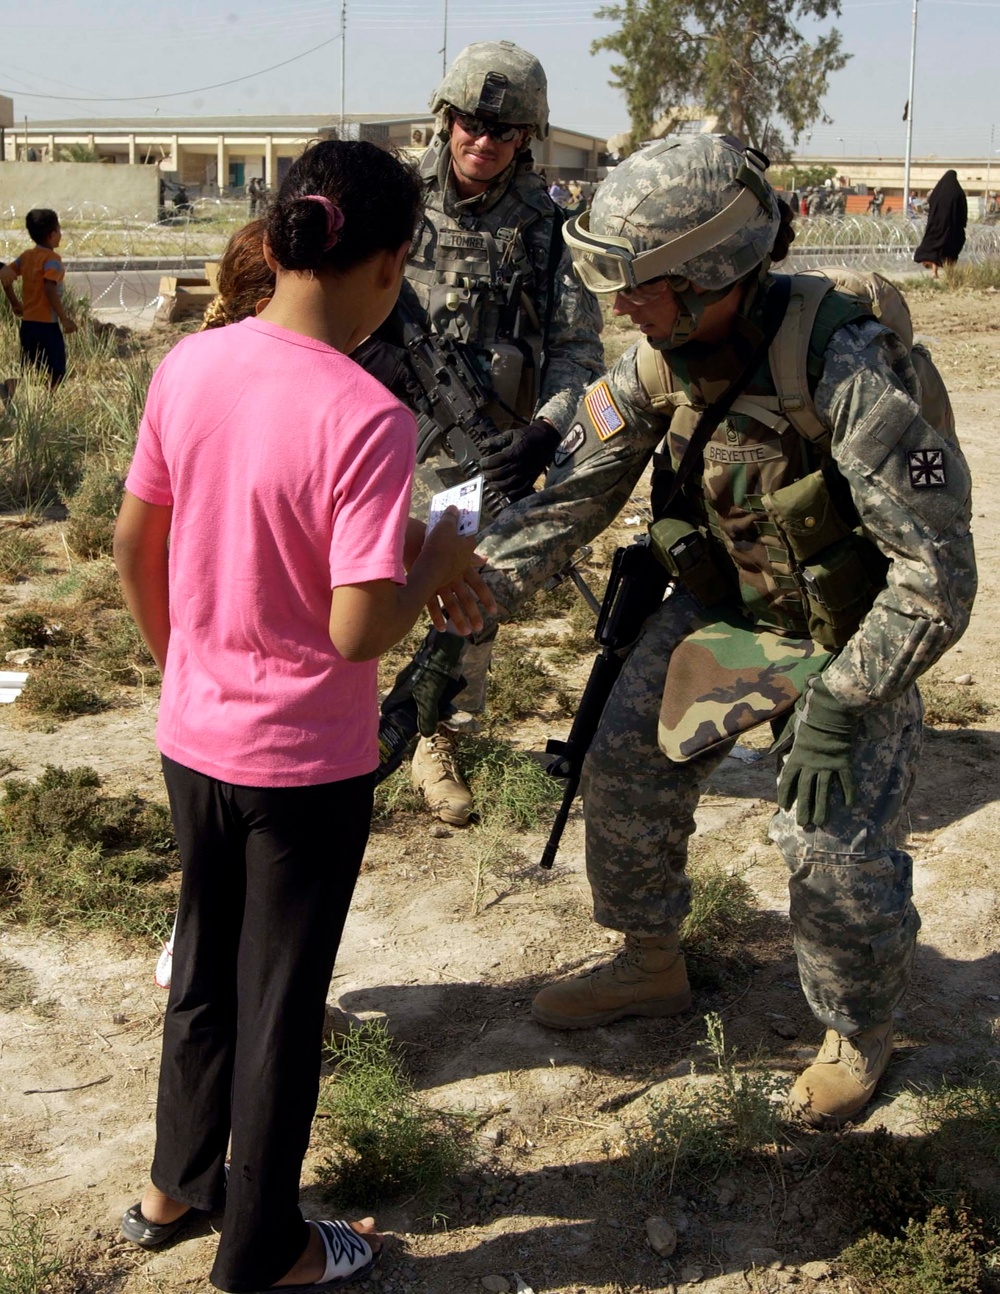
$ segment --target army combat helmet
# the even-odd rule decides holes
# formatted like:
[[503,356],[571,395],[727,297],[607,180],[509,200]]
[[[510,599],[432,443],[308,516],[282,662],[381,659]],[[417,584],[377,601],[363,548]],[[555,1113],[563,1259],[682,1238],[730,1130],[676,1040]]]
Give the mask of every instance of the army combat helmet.
[[430,100],[430,107],[442,129],[448,107],[490,123],[529,126],[534,137],[545,139],[549,130],[546,74],[538,59],[510,41],[475,42],[461,51]]
[[767,156],[724,135],[669,136],[635,152],[613,169],[596,191],[592,207],[564,226],[564,237],[573,254],[575,271],[584,284],[596,293],[630,292],[653,280],[666,280],[681,302],[681,312],[670,338],[656,344],[667,349],[682,345],[696,328],[705,307],[725,295],[733,285],[755,271],[765,273],[780,224],[777,198],[766,178]]

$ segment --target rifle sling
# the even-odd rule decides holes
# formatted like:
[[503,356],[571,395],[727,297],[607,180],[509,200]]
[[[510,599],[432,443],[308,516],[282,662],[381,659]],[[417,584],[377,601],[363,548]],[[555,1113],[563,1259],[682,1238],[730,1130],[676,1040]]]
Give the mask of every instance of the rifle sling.
[[782,324],[790,297],[791,282],[789,276],[777,276],[769,289],[762,309],[762,338],[739,375],[718,399],[704,409],[691,435],[684,453],[675,473],[673,482],[663,506],[664,516],[694,471],[702,465],[705,447],[735,402],[752,380],[767,355],[768,351]]

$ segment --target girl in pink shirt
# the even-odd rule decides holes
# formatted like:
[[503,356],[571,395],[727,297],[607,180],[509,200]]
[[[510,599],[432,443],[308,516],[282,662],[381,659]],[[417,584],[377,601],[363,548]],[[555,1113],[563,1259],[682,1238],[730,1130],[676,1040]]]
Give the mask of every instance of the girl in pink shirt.
[[[299,1176],[317,1096],[325,996],[368,834],[377,755],[377,656],[407,633],[426,602],[442,629],[441,597],[460,630],[481,627],[475,596],[491,601],[472,566],[472,540],[458,540],[452,515],[427,535],[407,517],[416,436],[413,416],[347,355],[387,317],[396,297],[421,198],[416,175],[385,151],[364,143],[334,142],[313,146],[290,170],[268,220],[264,254],[276,272],[275,296],[258,317],[187,337],[163,360],[152,381],[116,532],[115,555],[129,607],[164,676],[157,735],[183,869],[173,979],[165,1020],[151,1185],[122,1221],[124,1235],[147,1248],[165,1242],[201,1210],[226,1209],[212,1283],[223,1291],[334,1287],[369,1270],[381,1246],[373,1223],[305,1222],[297,1205]],[[231,1137],[231,1171],[226,1185],[224,1165]]]

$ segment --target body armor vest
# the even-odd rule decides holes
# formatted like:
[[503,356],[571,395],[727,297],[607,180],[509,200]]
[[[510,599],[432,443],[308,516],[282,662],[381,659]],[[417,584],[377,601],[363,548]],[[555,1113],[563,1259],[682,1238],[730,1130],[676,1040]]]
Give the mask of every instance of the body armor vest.
[[426,209],[404,272],[436,332],[467,344],[479,359],[497,400],[487,411],[501,429],[532,419],[537,402],[544,359],[544,339],[551,302],[554,262],[560,254],[558,219],[540,176],[517,164],[499,195],[465,203],[456,199],[447,179],[450,157],[446,142],[439,141],[426,152],[419,168],[428,184]]
[[[810,637],[829,650],[842,646],[855,631],[885,580],[886,560],[861,533],[847,487],[825,447],[809,442],[777,412],[768,409],[776,394],[767,360],[705,446],[702,469],[694,474],[669,512],[703,528],[717,569],[756,626],[796,637]],[[729,345],[702,353],[689,346],[664,354],[641,342],[638,374],[655,407],[674,409],[659,466],[676,472],[699,418],[700,411],[719,396],[742,365]],[[834,328],[866,314],[857,304],[835,296],[815,334],[825,347]]]

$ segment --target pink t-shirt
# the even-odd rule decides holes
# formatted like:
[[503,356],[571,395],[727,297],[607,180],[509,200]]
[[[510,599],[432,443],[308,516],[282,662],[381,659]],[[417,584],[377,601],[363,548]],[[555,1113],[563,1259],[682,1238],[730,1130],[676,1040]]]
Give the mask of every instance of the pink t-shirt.
[[350,663],[339,655],[328,637],[332,587],[384,579],[405,583],[402,552],[415,450],[415,424],[411,413],[348,357],[326,345],[257,318],[185,338],[169,353],[153,376],[126,489],[148,504],[173,507],[169,554],[170,639],[157,728],[158,747],[169,759],[231,784],[268,787],[311,785],[366,774],[377,766],[377,662]]

